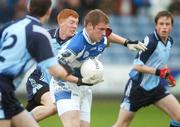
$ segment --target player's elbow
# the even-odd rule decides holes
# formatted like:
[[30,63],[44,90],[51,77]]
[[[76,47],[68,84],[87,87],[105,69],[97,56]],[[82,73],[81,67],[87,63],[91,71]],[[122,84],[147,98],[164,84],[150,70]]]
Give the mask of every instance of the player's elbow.
[[144,65],[135,64],[133,67],[133,69],[137,71],[141,71],[141,70],[143,66]]

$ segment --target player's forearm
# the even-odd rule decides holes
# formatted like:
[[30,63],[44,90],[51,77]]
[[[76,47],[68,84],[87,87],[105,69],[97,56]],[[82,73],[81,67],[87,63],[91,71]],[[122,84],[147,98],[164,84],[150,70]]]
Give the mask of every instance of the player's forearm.
[[114,33],[111,33],[108,37],[108,38],[110,41],[110,42],[119,44],[123,45],[125,43],[126,39]]
[[70,82],[78,84],[77,83],[79,78],[75,76],[71,75],[68,75],[65,79],[65,80]]
[[144,65],[134,65],[134,69],[140,72],[144,73],[155,74],[156,72],[156,68],[154,68]]
[[78,78],[72,75],[69,75],[66,70],[62,67],[58,65],[56,66],[54,66],[50,68],[49,69],[50,74],[59,79],[68,81],[73,83],[77,83],[78,82]]
[[48,70],[51,75],[59,79],[63,79],[63,80],[67,77],[68,73],[62,66],[57,64],[58,65],[55,65],[49,68]]

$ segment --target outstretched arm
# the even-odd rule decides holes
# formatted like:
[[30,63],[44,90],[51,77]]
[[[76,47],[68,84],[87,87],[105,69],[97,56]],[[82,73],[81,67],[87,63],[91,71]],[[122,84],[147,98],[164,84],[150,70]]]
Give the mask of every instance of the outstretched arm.
[[127,39],[116,34],[112,32],[113,33],[110,33],[107,37],[110,42],[120,44],[126,46],[129,50],[134,51],[139,51],[140,50],[145,51],[147,49],[145,45],[141,42],[137,40],[134,41],[130,40]]
[[108,36],[108,40],[112,41],[111,42],[119,44],[124,45],[124,44],[126,40],[126,39],[114,33],[112,33]]

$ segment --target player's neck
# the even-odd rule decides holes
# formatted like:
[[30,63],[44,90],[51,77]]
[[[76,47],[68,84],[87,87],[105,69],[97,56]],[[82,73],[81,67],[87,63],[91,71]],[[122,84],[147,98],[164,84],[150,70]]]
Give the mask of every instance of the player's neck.
[[62,31],[61,32],[61,28],[59,31],[59,35],[60,39],[65,40],[68,38],[66,33]]
[[167,43],[168,39],[168,37],[165,38],[161,37],[162,42],[165,44]]

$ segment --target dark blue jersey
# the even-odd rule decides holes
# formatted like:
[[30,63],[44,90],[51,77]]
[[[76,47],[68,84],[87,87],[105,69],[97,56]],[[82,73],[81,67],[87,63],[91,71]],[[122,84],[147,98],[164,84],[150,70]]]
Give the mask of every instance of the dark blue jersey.
[[[52,29],[48,31],[50,33],[51,37],[51,43],[50,41],[52,48],[52,52],[53,50],[54,55],[57,55],[59,50],[60,50],[62,44],[63,44],[71,38],[72,37],[66,38],[68,39],[62,40],[59,36],[59,31],[60,29],[58,28],[56,29]],[[38,65],[34,72],[31,74],[31,78],[34,76],[35,77],[42,81],[46,82],[48,85],[50,82],[50,80],[52,76],[50,75],[47,69],[44,69],[42,68]]]

